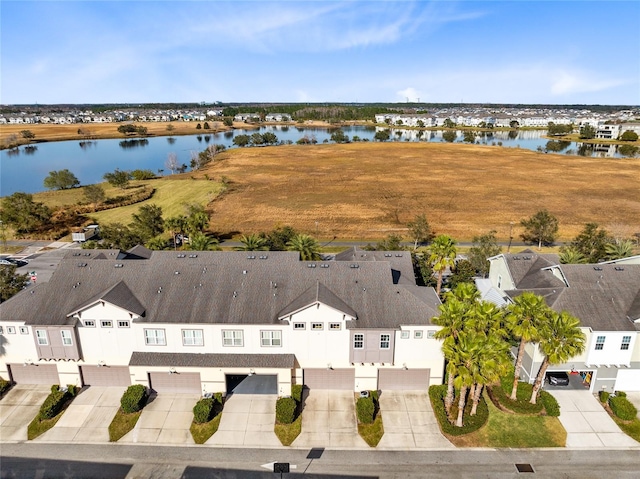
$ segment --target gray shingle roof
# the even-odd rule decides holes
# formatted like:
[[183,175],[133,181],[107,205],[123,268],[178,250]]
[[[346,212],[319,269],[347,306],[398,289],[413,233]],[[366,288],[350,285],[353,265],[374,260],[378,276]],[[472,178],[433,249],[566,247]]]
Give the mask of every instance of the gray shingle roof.
[[333,292],[317,280],[316,285],[310,287],[282,310],[278,314],[278,318],[283,318],[314,304],[319,303],[329,306],[350,316],[357,319],[357,313]]
[[[137,321],[149,323],[279,324],[278,314],[308,290],[321,282],[336,298],[325,300],[335,303],[337,298],[357,314],[357,321],[350,321],[350,328],[396,328],[401,325],[428,324],[430,318],[439,314],[437,308],[439,302],[432,289],[393,283],[388,261],[360,261],[355,268],[348,262],[301,262],[297,252],[188,252],[154,251],[149,259],[117,259],[117,254],[102,251],[107,259],[93,260],[98,254],[77,257],[71,254],[64,258],[50,281],[29,288],[0,305],[0,315],[7,320],[23,321],[27,324],[56,325],[74,323],[67,316],[92,300],[107,295],[120,306],[124,305],[137,314],[143,308],[145,316]],[[123,295],[126,286],[133,296],[127,300]]]
[[382,261],[390,263],[391,267],[391,272],[394,284],[416,284],[410,252],[404,251],[368,251],[360,249],[356,247],[351,247],[344,251],[335,255],[334,261],[356,262],[369,261]]
[[291,369],[295,367],[295,354],[223,354],[207,353],[203,354],[181,353],[139,352],[133,352],[128,366],[152,366],[175,367],[210,367],[227,368],[238,367],[261,368],[276,368]]
[[[69,315],[74,314],[99,301],[103,301],[119,307],[140,316],[144,314],[144,308],[136,297],[128,287],[124,281],[119,281],[117,284],[98,294],[93,297],[73,311],[69,313]],[[103,258],[95,258],[98,259],[105,259]]]
[[550,273],[543,271],[542,268],[553,266],[559,264],[559,259],[557,255],[551,254],[537,254],[530,250],[526,250],[516,254],[503,254],[510,272],[517,289],[550,288],[564,286],[564,283]]

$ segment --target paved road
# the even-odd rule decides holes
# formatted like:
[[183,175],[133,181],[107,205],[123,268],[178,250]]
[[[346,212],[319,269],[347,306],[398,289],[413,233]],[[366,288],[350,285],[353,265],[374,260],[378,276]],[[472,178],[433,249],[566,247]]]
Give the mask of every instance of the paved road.
[[[537,477],[558,478],[598,478],[614,476],[618,479],[638,477],[638,450],[595,451],[557,449],[551,450],[468,450],[420,452],[325,450],[318,459],[308,459],[309,449],[249,449],[188,447],[134,446],[114,444],[97,445],[20,443],[2,445],[1,477],[91,477],[88,462],[104,464],[104,472],[101,477],[153,478],[170,479],[205,477],[225,478],[273,478],[277,476],[260,466],[274,461],[287,462],[297,466],[292,475],[328,478],[346,477],[375,478],[448,478],[452,477],[479,478],[515,478],[519,476],[515,464],[531,464]],[[67,462],[71,465],[64,470],[59,461]],[[131,466],[131,470],[119,469],[123,465]],[[55,473],[65,470],[64,476]]]

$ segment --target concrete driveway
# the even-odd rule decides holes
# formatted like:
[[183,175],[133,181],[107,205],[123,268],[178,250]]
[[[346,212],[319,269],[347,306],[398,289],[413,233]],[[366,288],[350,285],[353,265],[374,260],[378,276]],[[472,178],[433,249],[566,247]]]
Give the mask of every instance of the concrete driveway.
[[54,427],[35,440],[41,442],[61,442],[100,443],[109,442],[108,427],[120,406],[120,401],[126,387],[105,387],[89,386],[77,395]]
[[379,401],[384,428],[384,434],[377,449],[399,449],[403,450],[418,449],[450,449],[454,447],[441,433],[435,416],[432,409],[427,391],[384,391],[380,394]]
[[0,442],[17,441],[23,441],[27,440],[27,426],[35,417],[38,413],[42,404],[51,391],[51,386],[43,385],[31,385],[17,384],[0,400]]
[[117,442],[122,443],[172,444],[195,444],[189,430],[193,419],[193,408],[201,396],[194,394],[152,393],[134,429],[128,433]]
[[304,408],[302,415],[302,431],[292,445],[296,447],[356,448],[371,449],[358,434],[354,395],[353,391],[305,389],[303,393]]
[[275,418],[275,406],[278,395],[268,394],[231,394],[226,398],[218,431],[206,442],[207,445],[226,446],[279,447],[282,446],[274,432]]
[[587,391],[571,390],[562,391],[556,390],[548,390],[556,398],[561,407],[560,421],[567,432],[567,438],[566,447],[575,448],[617,448],[640,447],[640,444],[621,431],[593,394]]

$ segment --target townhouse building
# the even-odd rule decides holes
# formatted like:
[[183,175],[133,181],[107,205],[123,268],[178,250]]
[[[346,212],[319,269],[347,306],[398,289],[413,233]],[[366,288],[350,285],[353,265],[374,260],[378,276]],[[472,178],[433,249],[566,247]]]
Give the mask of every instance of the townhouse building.
[[302,262],[296,252],[193,252],[151,251],[139,246],[126,253],[115,250],[87,250],[71,252],[64,258],[49,282],[29,287],[0,306],[0,375],[17,383],[96,385],[118,385],[142,384],[160,392],[184,392],[204,394],[229,391],[237,378],[252,378],[263,383],[265,392],[289,395],[292,384],[304,384],[311,388],[352,390],[377,389],[422,389],[442,382],[444,361],[431,318],[438,314],[439,300],[433,289],[416,286],[409,252],[345,253],[334,261]]

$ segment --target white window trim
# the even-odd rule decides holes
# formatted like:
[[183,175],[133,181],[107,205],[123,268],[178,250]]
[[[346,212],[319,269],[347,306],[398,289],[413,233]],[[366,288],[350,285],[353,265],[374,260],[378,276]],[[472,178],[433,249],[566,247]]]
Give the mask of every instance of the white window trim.
[[[73,341],[71,331],[67,330],[60,330],[62,341],[63,346],[73,346]],[[69,335],[65,338],[65,333]]]
[[112,328],[113,326],[113,321],[111,320],[102,320],[101,319],[100,324],[102,328]]
[[[598,336],[596,337],[595,350],[602,350],[604,349],[604,345],[606,340],[606,336]],[[602,341],[599,340],[602,338]]]
[[130,321],[128,320],[118,320],[117,322],[117,326],[120,328],[129,328],[130,326]]
[[154,346],[166,346],[166,337],[164,329],[144,329],[145,345]]
[[424,335],[423,334],[423,330],[415,330],[414,333],[414,339],[422,339]]
[[[222,339],[223,347],[244,347],[244,337],[243,330],[222,330]],[[230,344],[226,344],[226,340],[230,340]],[[230,337],[224,337],[229,333],[230,333]],[[239,333],[238,335],[235,333]]]
[[434,339],[435,337],[436,331],[434,330],[427,330],[427,339]]
[[620,350],[628,351],[630,349],[631,337],[632,336],[623,336],[622,338]]
[[319,331],[324,329],[324,323],[317,322],[313,322],[312,324],[311,322],[311,330]]
[[[353,339],[353,348],[356,349],[364,349],[364,334],[360,333],[355,333]],[[357,343],[361,343],[361,345],[357,347]]]
[[260,341],[261,347],[282,347],[282,335],[280,330],[260,330]]
[[37,342],[39,346],[45,346],[49,345],[48,336],[46,330],[38,329],[36,329],[36,332]]
[[95,320],[85,320],[83,323],[84,326],[87,327],[95,328],[96,327],[96,323]]
[[404,331],[401,331],[401,339],[409,339],[410,337],[410,331],[406,330],[402,330]]
[[7,333],[10,334],[15,334],[16,332],[16,331],[14,326],[7,326]]
[[0,326],[0,334],[4,334],[4,330],[3,326]]
[[342,328],[342,324],[341,323],[333,322],[334,323],[329,323],[329,330],[334,330],[334,331],[343,329]]
[[19,328],[20,334],[26,335],[29,334],[29,330],[27,326],[20,326]]
[[296,330],[305,330],[306,328],[306,323],[302,322],[297,322],[293,323],[293,329]]
[[[204,337],[202,329],[182,329],[182,341],[184,346],[204,346]],[[187,336],[186,333],[193,333],[191,336]],[[199,336],[196,334],[195,333],[199,333]],[[187,340],[191,341],[190,344]]]
[[[385,350],[390,349],[390,343],[391,335],[385,333],[380,335],[380,349]],[[383,345],[386,343],[386,346]]]

